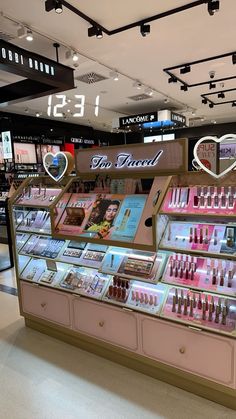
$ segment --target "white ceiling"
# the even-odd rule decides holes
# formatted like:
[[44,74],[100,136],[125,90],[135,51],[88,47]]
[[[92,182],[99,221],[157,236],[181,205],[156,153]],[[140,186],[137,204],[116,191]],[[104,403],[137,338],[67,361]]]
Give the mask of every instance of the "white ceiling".
[[[46,13],[44,9],[44,0],[1,0],[0,7],[5,17],[0,19],[0,31],[12,36],[13,43],[54,59],[55,51],[52,44],[55,40],[64,45],[60,49],[60,62],[73,67],[72,59],[65,59],[66,46],[70,46],[80,53],[79,66],[75,68],[75,78],[88,72],[95,72],[108,78],[91,86],[76,80],[77,90],[67,92],[71,100],[74,94],[86,94],[86,105],[84,118],[74,118],[67,110],[73,111],[73,100],[65,110],[68,120],[75,123],[89,125],[98,129],[111,130],[112,119],[124,115],[172,107],[192,118],[192,110],[196,111],[197,124],[210,122],[216,119],[217,123],[236,121],[236,110],[229,105],[217,106],[212,109],[201,103],[201,93],[210,93],[208,86],[192,88],[187,92],[180,91],[180,84],[168,84],[168,76],[163,72],[164,68],[228,52],[235,51],[236,24],[235,26],[236,4],[235,0],[220,0],[220,11],[211,17],[207,12],[207,4],[195,8],[151,23],[151,34],[143,39],[137,27],[125,32],[111,36],[104,35],[103,39],[88,38],[87,30],[90,25],[79,17],[64,8],[63,14],[58,15],[53,11]],[[163,1],[149,0],[145,2],[134,0],[101,0],[94,2],[86,0],[67,0],[73,5],[110,30],[182,5],[189,4],[191,0],[167,0]],[[216,77],[236,75],[236,66],[233,66],[230,57],[215,62],[197,66],[188,74],[184,75],[185,80],[192,83],[209,79],[208,74],[210,70],[216,71]],[[3,110],[11,112],[24,113],[27,108],[30,115],[40,111],[47,118],[47,97],[9,106]],[[29,44],[25,39],[16,39],[17,29],[15,21],[23,22],[34,30],[34,41]],[[153,97],[136,103],[128,97],[144,92],[147,85],[155,90]],[[97,118],[94,114],[94,99],[100,94],[100,111]],[[0,72],[0,84],[3,85],[13,80],[6,73]],[[110,78],[110,69],[116,69],[120,74],[119,81],[115,82]],[[236,80],[224,82],[224,89],[236,87]],[[133,88],[133,80],[138,80],[145,86],[140,90]],[[165,105],[164,98],[169,98],[170,102]],[[222,90],[218,83],[216,90]],[[199,121],[201,117],[205,118],[204,122]]]

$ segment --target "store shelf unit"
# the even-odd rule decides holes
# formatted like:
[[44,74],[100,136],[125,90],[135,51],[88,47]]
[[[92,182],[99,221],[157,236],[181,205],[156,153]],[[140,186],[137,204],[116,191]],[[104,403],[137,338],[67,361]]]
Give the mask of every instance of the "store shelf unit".
[[[158,176],[152,178],[149,194],[139,186],[139,194],[135,189],[127,190],[127,182],[119,191],[112,188],[112,180],[107,188],[101,187],[88,191],[85,180],[71,177],[57,188],[53,182],[44,178],[26,180],[11,199],[12,229],[16,242],[15,256],[21,313],[24,316],[27,325],[236,409],[235,390],[236,389],[235,352],[235,286],[236,286],[234,257],[224,249],[212,252],[213,259],[207,249],[206,254],[202,255],[202,248],[192,249],[179,247],[175,241],[173,246],[166,246],[170,223],[201,223],[208,225],[208,243],[206,243],[206,230],[201,234],[201,227],[197,230],[197,244],[200,244],[200,234],[205,245],[213,241],[210,225],[232,229],[235,215],[231,214],[227,222],[221,214],[214,215],[211,219],[209,214],[173,213],[165,209],[171,194],[169,186],[190,184],[187,180]],[[109,205],[117,206],[114,221],[104,224],[104,204],[107,211]],[[51,227],[40,232],[34,225],[45,220],[44,212],[48,210]],[[216,234],[220,244],[225,245],[225,235]],[[215,186],[207,175],[202,185]],[[103,209],[102,221],[99,221],[96,210]],[[182,237],[189,243],[188,228]],[[233,186],[229,184],[222,184],[221,195],[225,187]],[[41,202],[40,197],[55,197]],[[217,279],[213,281],[213,274],[217,268]],[[31,196],[35,203],[30,205]],[[44,185],[47,184],[47,191],[44,192]]]

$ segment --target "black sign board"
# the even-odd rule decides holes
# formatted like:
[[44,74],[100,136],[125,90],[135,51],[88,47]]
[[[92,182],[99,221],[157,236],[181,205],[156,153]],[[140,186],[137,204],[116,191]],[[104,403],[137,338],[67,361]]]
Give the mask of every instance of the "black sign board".
[[137,125],[145,123],[157,121],[157,112],[150,112],[152,113],[147,113],[143,114],[133,115],[119,118],[119,124],[120,128],[132,125]]
[[175,122],[177,124],[175,125],[186,126],[186,117],[177,113],[171,111],[171,121]]
[[4,86],[0,88],[0,104],[16,103],[27,99],[31,99],[62,91],[65,91],[74,88],[74,82],[73,69],[63,65],[30,51],[21,48],[5,41],[0,40],[0,70],[15,74],[24,78],[23,80],[10,84]]

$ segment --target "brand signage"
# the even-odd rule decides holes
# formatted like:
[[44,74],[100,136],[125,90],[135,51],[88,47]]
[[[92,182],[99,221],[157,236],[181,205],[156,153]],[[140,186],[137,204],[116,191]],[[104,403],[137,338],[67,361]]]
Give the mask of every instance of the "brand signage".
[[186,117],[182,115],[178,114],[174,112],[171,112],[171,121],[175,122],[177,125],[186,126]]
[[3,159],[12,159],[12,148],[11,137],[11,133],[10,131],[6,131],[1,133],[2,139]]
[[73,137],[69,139],[69,142],[75,144],[94,145],[95,144],[95,140],[93,139],[77,138]]
[[92,172],[97,173],[116,173],[118,177],[120,172],[137,172],[141,174],[146,172],[167,173],[177,173],[185,171],[186,140],[177,140],[174,142],[140,144],[99,148],[99,152],[91,148],[77,151],[76,150],[75,157],[77,173],[79,174]]
[[135,115],[124,117],[119,118],[119,124],[120,128],[132,125],[137,125],[145,123],[157,121],[157,112],[151,112],[153,113],[148,113]]
[[62,138],[57,139],[45,138],[40,136],[22,135],[13,135],[12,138],[13,138],[13,142],[24,143],[35,144],[39,144],[58,145],[63,145],[64,142]]
[[0,88],[0,103],[15,103],[27,99],[39,97],[53,93],[68,90],[74,88],[74,84],[73,69],[70,68],[30,51],[21,48],[5,41],[0,40],[0,69],[7,72],[23,77],[23,80],[4,86]]
[[117,158],[115,163],[112,162],[107,160],[107,156],[103,155],[96,155],[92,156],[91,161],[90,167],[92,170],[101,169],[111,169],[114,165],[114,168],[118,169],[123,168],[134,168],[153,167],[157,165],[159,161],[159,160],[163,153],[163,150],[159,150],[155,156],[153,158],[149,159],[141,159],[137,160],[133,159],[133,155],[128,153],[121,153],[117,155]]

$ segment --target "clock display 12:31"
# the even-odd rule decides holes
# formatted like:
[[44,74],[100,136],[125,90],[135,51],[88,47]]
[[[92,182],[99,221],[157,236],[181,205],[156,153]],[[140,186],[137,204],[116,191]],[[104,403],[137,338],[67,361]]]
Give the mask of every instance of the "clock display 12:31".
[[[66,95],[62,94],[57,94],[59,95],[55,95],[55,97],[59,103],[55,104],[53,104],[53,95],[48,96],[48,101],[47,114],[50,118],[50,116],[59,117],[64,117],[64,115],[63,108],[67,106],[68,105],[68,101]],[[85,95],[79,95],[75,94],[74,97],[76,101],[75,105],[74,103],[74,108],[76,108],[76,112],[73,113],[73,117],[83,117],[85,112]],[[99,110],[99,105],[100,97],[98,94],[95,99],[94,110],[94,111],[95,116],[98,116]]]

